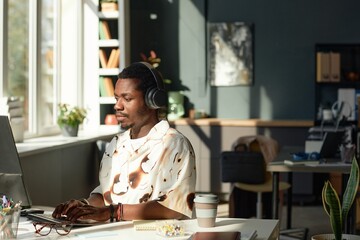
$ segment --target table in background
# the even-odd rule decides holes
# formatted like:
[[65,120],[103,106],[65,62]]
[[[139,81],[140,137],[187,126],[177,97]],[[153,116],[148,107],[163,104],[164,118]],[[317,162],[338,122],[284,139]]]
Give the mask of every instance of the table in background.
[[[338,173],[342,173],[343,178],[342,183],[342,191],[344,191],[344,185],[348,181],[346,181],[351,168],[351,164],[337,163],[328,163],[312,165],[288,165],[283,163],[283,161],[277,161],[270,163],[267,167],[267,171],[272,172],[273,176],[273,181],[272,204],[272,211],[273,219],[279,219],[278,213],[279,191],[279,176],[281,172],[288,173],[288,184],[292,185],[292,173],[297,172],[324,173],[331,173],[333,172]],[[287,190],[287,228],[291,230],[292,192],[292,186]],[[354,220],[349,215],[348,219],[348,223],[346,225],[345,232],[350,233],[355,230],[355,224]]]
[[[165,239],[157,235],[155,231],[137,231],[134,229],[132,221],[128,221],[111,223],[96,226],[73,229],[70,234],[62,237],[57,234],[54,229],[48,236],[42,237],[34,233],[34,228],[31,222],[22,217],[19,226],[17,239],[80,239],[78,238],[84,239],[88,238],[97,239],[134,239],[138,240]],[[196,219],[184,220],[185,226],[185,230],[189,232],[223,231],[240,231],[243,237],[244,237],[256,229],[257,235],[256,239],[263,240],[274,240],[279,239],[279,220],[263,219],[250,219],[228,218],[217,218],[215,227],[211,228],[199,228]],[[187,233],[187,236],[182,237],[178,237],[175,239],[189,239],[191,235]]]

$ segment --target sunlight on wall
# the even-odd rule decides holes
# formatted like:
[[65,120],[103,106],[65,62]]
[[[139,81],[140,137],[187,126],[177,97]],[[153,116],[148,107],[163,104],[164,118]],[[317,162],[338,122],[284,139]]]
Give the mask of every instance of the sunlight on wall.
[[266,91],[265,87],[261,85],[260,90],[260,95],[259,93],[260,99],[259,108],[260,118],[265,120],[269,120],[273,119],[273,105],[271,100],[269,96]]

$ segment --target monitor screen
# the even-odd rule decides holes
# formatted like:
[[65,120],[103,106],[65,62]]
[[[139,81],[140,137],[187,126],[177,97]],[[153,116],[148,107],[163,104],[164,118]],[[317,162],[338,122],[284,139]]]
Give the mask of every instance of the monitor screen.
[[343,141],[344,133],[344,131],[336,131],[330,132],[330,131],[325,133],[322,146],[320,152],[320,156],[323,158],[338,158],[339,156],[339,148]]
[[31,201],[25,186],[21,165],[14,139],[9,120],[8,116],[0,116],[0,176],[0,192],[1,196],[5,194],[6,196],[10,197],[15,201],[22,201],[22,207],[31,207]]

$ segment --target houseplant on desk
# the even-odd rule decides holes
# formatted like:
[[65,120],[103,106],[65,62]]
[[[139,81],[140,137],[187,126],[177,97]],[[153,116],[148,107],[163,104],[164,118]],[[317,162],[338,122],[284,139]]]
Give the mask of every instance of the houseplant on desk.
[[360,237],[355,235],[343,234],[343,229],[344,223],[347,217],[348,217],[348,213],[353,203],[356,196],[359,184],[359,167],[355,156],[352,161],[350,176],[348,180],[341,204],[339,197],[337,193],[330,182],[328,181],[325,182],[322,192],[322,196],[323,206],[330,219],[331,227],[334,234],[324,234],[329,236],[326,238],[320,238],[321,235],[316,235],[311,238],[315,240],[324,239],[333,239],[337,240],[348,239],[360,239]]
[[57,120],[57,122],[64,136],[77,136],[78,134],[78,128],[80,124],[82,124],[87,114],[87,110],[76,106],[72,107],[68,104],[61,104],[61,103],[57,106],[59,106],[59,114]]

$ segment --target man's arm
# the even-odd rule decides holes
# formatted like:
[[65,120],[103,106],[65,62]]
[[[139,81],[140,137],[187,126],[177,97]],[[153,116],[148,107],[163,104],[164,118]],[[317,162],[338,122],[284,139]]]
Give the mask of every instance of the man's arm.
[[[149,201],[149,202],[138,204],[126,204],[122,205],[114,204],[113,207],[113,218],[116,219],[123,220],[164,219],[188,219],[188,217],[180,213],[163,206],[156,201]],[[83,219],[90,219],[98,221],[108,221],[111,217],[111,213],[110,206],[102,206],[82,205],[82,206],[75,208],[70,209],[66,214],[69,221],[75,221],[80,218]],[[95,196],[92,196],[91,201],[95,201],[96,200]],[[121,208],[118,212],[118,209],[121,205]],[[120,214],[120,216],[117,215]]]
[[188,217],[180,213],[165,207],[156,201],[150,201],[145,203],[139,204],[124,204],[123,207],[123,211],[122,220],[145,219],[188,219]]
[[86,200],[88,201],[90,205],[100,207],[105,206],[103,198],[101,194],[97,193],[92,193],[88,199]]

